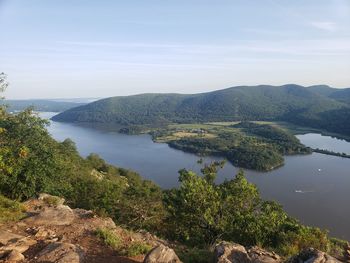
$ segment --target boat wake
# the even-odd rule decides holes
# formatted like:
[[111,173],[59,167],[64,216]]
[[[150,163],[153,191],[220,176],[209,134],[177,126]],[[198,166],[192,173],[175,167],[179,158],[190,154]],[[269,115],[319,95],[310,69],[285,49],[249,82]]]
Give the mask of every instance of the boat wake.
[[295,193],[303,193],[301,194],[306,193],[312,193],[316,191],[308,190],[303,191],[305,190],[295,190]]

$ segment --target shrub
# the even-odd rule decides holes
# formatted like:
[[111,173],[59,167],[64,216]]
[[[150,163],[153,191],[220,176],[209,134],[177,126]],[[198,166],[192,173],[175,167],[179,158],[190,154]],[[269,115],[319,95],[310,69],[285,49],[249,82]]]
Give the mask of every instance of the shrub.
[[96,230],[95,234],[107,245],[114,249],[119,249],[122,243],[122,241],[112,230],[104,228],[100,228]]
[[54,196],[46,196],[43,200],[47,205],[52,206],[56,206],[60,203],[61,199],[60,197]]
[[23,205],[19,202],[10,200],[5,197],[1,195],[0,196],[0,223],[6,223],[12,221],[17,221],[21,219],[24,215],[25,210]]
[[147,254],[152,248],[151,246],[146,243],[142,242],[134,242],[129,245],[123,248],[121,252],[123,255],[131,257],[139,255]]
[[214,262],[214,253],[208,249],[190,248],[188,249],[180,249],[176,250],[176,253],[179,257],[182,262],[187,263],[210,263]]

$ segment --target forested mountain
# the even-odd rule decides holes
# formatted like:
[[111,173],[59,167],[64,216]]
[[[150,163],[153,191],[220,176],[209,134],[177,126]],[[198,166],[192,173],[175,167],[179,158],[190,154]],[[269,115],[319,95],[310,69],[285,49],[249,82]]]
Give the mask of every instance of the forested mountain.
[[6,100],[0,103],[7,105],[9,111],[21,111],[29,107],[34,107],[32,108],[36,111],[42,111],[59,112],[67,110],[74,107],[80,106],[86,104],[86,103],[70,101],[61,101],[41,99],[33,99],[29,100]]
[[332,93],[329,97],[335,99],[339,101],[346,102],[344,103],[350,104],[350,88],[345,89],[339,90],[338,90]]
[[[156,125],[174,122],[185,123],[219,121],[266,120],[275,120],[286,121],[301,125],[315,127],[344,134],[350,134],[350,123],[344,123],[344,119],[349,119],[350,113],[350,106],[346,103],[331,97],[331,95],[343,91],[323,86],[304,87],[292,84],[280,86],[269,86],[265,85],[255,86],[240,86],[206,93],[185,95],[179,94],[145,94],[121,97],[114,97],[101,100],[82,106],[71,109],[59,114],[52,119],[56,121],[77,122],[105,122],[114,123],[126,126],[131,125]],[[329,91],[333,89],[334,93]]]
[[317,86],[312,86],[308,88],[312,90],[312,91],[321,95],[323,95],[341,102],[346,102],[344,103],[350,104],[350,88],[340,89],[335,89],[325,85],[319,85]]

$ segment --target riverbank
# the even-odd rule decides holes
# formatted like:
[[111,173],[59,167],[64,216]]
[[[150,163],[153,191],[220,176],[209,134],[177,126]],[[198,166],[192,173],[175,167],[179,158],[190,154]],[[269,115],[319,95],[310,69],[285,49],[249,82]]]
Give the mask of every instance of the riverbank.
[[316,149],[312,149],[312,151],[318,153],[327,155],[336,156],[344,158],[349,158],[350,160],[350,155],[345,153],[334,152],[332,151],[322,149],[318,149],[318,148]]

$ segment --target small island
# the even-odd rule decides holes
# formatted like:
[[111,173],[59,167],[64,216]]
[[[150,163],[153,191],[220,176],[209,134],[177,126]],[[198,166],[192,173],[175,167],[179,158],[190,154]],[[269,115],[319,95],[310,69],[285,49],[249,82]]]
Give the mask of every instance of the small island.
[[260,122],[233,122],[227,123],[223,122],[221,123],[189,124],[172,124],[164,128],[153,129],[149,132],[155,142],[160,142],[167,143],[170,147],[197,154],[201,156],[211,155],[224,157],[234,165],[239,167],[261,171],[269,171],[281,166],[284,164],[284,155],[301,154],[308,154],[312,152],[311,148],[306,147],[293,135],[287,131],[277,126],[270,123]]

